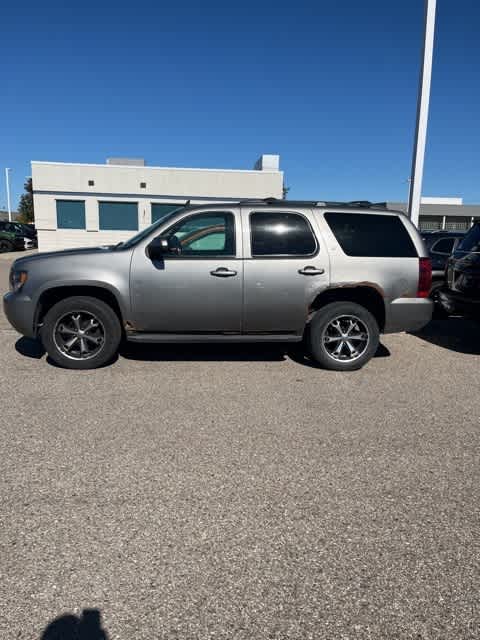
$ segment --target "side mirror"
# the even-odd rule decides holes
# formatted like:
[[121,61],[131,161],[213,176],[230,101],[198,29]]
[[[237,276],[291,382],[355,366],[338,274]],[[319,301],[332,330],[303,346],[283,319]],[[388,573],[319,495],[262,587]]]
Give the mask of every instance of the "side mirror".
[[151,260],[157,260],[162,258],[168,254],[172,254],[177,255],[181,253],[181,246],[180,242],[176,236],[156,236],[147,247],[147,254]]

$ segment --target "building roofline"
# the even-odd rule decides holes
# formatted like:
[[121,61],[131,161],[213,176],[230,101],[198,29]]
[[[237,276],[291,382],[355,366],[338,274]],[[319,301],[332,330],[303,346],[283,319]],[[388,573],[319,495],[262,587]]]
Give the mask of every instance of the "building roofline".
[[150,166],[148,165],[121,165],[107,164],[85,163],[62,162],[30,160],[31,165],[53,165],[72,166],[77,167],[81,166],[88,167],[97,167],[111,169],[125,169],[129,170],[134,169],[146,170],[153,169],[181,171],[212,172],[241,173],[248,173],[256,175],[272,174],[277,175],[282,175],[284,171],[280,170],[231,169],[213,168],[183,167]]

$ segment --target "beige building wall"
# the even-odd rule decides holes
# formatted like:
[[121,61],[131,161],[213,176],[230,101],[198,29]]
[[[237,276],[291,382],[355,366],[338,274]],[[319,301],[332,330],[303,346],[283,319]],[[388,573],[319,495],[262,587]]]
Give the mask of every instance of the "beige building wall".
[[[151,203],[175,203],[182,204],[189,199],[192,203],[225,202],[246,198],[282,197],[283,173],[277,169],[271,169],[272,163],[265,163],[268,169],[242,170],[169,168],[140,166],[75,164],[42,162],[32,162],[32,175],[34,191],[35,224],[38,231],[39,250],[44,251],[115,243],[129,239],[136,231],[104,230],[99,229],[99,200],[138,203],[138,230],[151,225]],[[57,229],[56,199],[85,201],[85,229]]]

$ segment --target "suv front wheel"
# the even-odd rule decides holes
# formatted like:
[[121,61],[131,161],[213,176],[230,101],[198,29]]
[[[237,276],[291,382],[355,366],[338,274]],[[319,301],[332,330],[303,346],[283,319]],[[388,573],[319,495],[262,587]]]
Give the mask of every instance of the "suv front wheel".
[[109,305],[96,298],[84,296],[74,296],[62,300],[54,305],[46,314],[40,335],[44,348],[53,361],[62,367],[73,369],[91,369],[103,366],[111,361],[117,353],[121,337],[121,328],[118,316]]
[[350,371],[360,369],[375,355],[379,344],[379,328],[375,317],[364,307],[356,303],[344,302],[333,302],[318,310],[310,323],[307,338],[310,353],[313,359],[323,367],[327,369],[341,371]]

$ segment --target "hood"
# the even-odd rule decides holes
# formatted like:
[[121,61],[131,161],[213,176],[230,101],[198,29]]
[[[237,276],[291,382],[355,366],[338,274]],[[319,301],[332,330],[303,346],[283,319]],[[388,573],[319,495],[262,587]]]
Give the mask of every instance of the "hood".
[[46,259],[51,259],[56,257],[63,258],[70,256],[86,256],[101,253],[106,253],[114,251],[115,245],[103,245],[105,246],[91,247],[87,247],[47,252],[41,252],[23,257],[19,257],[12,265],[16,268],[28,264]]

